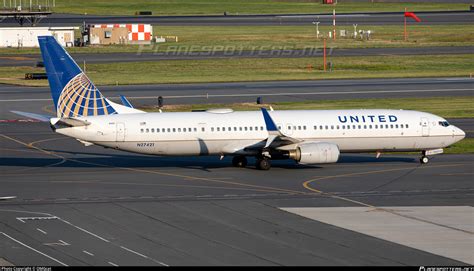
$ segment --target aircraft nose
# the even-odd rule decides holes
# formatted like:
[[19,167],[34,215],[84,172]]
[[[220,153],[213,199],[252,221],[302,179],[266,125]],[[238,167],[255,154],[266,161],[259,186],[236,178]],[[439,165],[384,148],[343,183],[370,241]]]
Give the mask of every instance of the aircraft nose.
[[457,127],[455,127],[454,134],[455,137],[457,137],[458,141],[464,139],[466,135],[464,131],[461,129]]

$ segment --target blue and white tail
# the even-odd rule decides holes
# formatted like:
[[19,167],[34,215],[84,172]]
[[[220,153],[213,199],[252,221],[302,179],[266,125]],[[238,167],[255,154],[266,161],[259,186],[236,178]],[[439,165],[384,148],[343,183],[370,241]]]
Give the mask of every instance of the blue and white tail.
[[61,118],[85,116],[91,116],[108,115],[122,113],[138,113],[143,111],[138,110],[120,105],[112,102],[103,96],[63,47],[59,44],[53,36],[40,36],[38,39],[44,64],[48,78],[52,96],[56,109],[57,117]]

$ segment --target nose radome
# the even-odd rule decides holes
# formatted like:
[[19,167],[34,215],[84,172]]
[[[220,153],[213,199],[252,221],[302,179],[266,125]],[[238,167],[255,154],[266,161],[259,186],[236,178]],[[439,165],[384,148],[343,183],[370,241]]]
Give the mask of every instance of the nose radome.
[[455,136],[460,137],[460,139],[458,140],[464,139],[466,135],[464,131],[461,129],[457,127],[455,127]]

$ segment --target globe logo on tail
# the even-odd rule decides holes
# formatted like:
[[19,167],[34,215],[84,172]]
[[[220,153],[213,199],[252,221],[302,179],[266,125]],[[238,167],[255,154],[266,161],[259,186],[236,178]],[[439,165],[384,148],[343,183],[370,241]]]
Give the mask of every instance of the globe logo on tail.
[[117,114],[117,113],[107,100],[94,85],[86,75],[81,72],[69,81],[63,89],[59,97],[57,107],[57,117],[68,117],[91,116]]

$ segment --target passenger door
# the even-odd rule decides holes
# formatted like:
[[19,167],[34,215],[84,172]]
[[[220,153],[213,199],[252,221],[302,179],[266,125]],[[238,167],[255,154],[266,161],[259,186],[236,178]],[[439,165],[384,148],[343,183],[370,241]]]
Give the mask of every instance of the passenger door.
[[427,118],[423,117],[421,119],[421,124],[422,136],[425,137],[429,136],[430,129],[429,124],[429,120]]
[[119,142],[123,142],[125,139],[125,127],[124,123],[117,123],[116,126],[116,141]]

